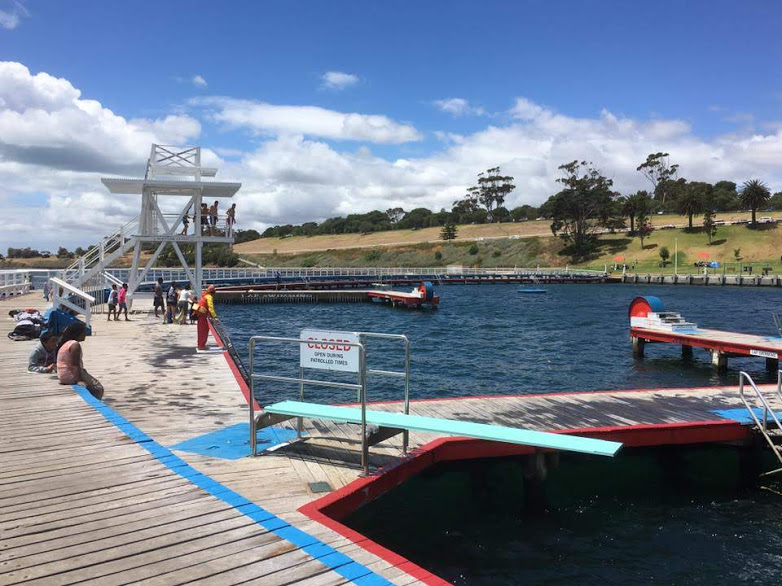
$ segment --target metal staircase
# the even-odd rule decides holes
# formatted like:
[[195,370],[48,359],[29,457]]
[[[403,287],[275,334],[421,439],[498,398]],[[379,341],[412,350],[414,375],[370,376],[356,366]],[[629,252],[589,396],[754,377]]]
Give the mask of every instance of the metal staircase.
[[[780,418],[782,411],[782,371],[778,371],[777,387],[772,390],[761,390],[747,373],[740,371],[739,395],[755,425],[756,429],[762,435],[779,462],[781,467],[763,474],[760,476],[768,476],[782,472],[782,424]],[[747,386],[752,389],[752,392],[746,392]]]
[[[114,261],[126,254],[133,248],[136,242],[134,236],[137,232],[138,226],[138,215],[109,237],[103,239],[97,244],[88,250],[85,254],[74,261],[70,266],[63,270],[62,279],[74,287],[81,288],[92,279],[103,274],[105,269]],[[117,279],[108,279],[113,282],[117,282]]]

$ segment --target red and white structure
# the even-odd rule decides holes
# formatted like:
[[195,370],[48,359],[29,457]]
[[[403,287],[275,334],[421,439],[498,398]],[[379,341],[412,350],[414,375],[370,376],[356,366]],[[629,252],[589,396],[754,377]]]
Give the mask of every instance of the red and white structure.
[[720,370],[726,370],[729,357],[761,357],[766,359],[766,368],[771,371],[777,370],[779,358],[782,354],[782,338],[698,328],[695,324],[685,321],[678,313],[666,312],[662,302],[658,297],[646,296],[634,298],[629,307],[630,335],[633,346],[633,351],[636,356],[643,356],[646,343],[665,343],[681,345],[683,355],[691,355],[693,347],[702,348],[710,352],[713,364]]

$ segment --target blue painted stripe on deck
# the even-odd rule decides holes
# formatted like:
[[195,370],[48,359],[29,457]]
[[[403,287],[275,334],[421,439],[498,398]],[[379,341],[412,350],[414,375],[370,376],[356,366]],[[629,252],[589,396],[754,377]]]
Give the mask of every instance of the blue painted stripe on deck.
[[362,586],[392,586],[391,582],[359,563],[305,532],[269,512],[232,490],[195,469],[168,449],[158,443],[110,407],[92,396],[86,388],[78,385],[71,385],[79,396],[165,466],[211,495],[221,500],[279,537],[288,541],[346,579]]
[[[717,410],[713,410],[710,412],[722,418],[735,421],[743,425],[754,425],[754,421],[750,415],[746,408],[733,408],[735,409]],[[763,409],[755,407],[753,411],[759,420],[762,421],[763,417]],[[775,412],[778,419],[782,420],[782,412]],[[767,417],[767,422],[773,422],[773,420],[769,414]]]

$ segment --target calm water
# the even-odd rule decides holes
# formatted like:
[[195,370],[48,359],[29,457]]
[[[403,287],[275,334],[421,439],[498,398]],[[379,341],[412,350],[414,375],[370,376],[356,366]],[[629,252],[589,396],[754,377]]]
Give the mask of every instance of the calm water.
[[[349,522],[360,531],[453,582],[461,584],[694,584],[778,584],[782,579],[782,496],[741,484],[736,453],[698,449],[675,457],[654,450],[631,453],[612,461],[567,456],[546,482],[545,502],[526,507],[525,484],[518,459],[457,463],[432,469],[357,512]],[[297,337],[302,328],[404,333],[412,340],[412,398],[686,386],[736,383],[738,368],[750,371],[757,381],[769,381],[762,359],[731,359],[727,375],[717,375],[704,352],[696,349],[693,362],[682,361],[678,346],[649,345],[644,359],[633,359],[628,336],[627,306],[635,294],[658,295],[669,309],[704,327],[777,336],[770,313],[781,309],[782,291],[750,288],[652,287],[573,285],[547,286],[547,295],[522,295],[514,285],[440,286],[441,310],[432,313],[398,310],[374,304],[220,306],[219,311],[237,346],[244,349],[251,334],[264,334]],[[265,346],[255,355],[263,371],[298,375],[297,347]],[[373,341],[367,350],[370,368],[401,368],[401,346]],[[393,381],[371,380],[369,400],[401,398],[401,386]],[[308,399],[343,403],[354,398],[348,391],[308,390]],[[296,387],[261,388],[261,403],[296,397]]]
[[[658,295],[669,309],[704,327],[776,335],[771,313],[782,309],[782,292],[774,289],[679,287],[635,287],[624,285],[552,285],[545,295],[521,295],[515,285],[440,286],[441,308],[438,312],[405,311],[374,304],[326,304],[245,305],[221,306],[220,314],[238,348],[245,348],[250,335],[261,334],[298,337],[300,329],[308,328],[407,334],[412,346],[412,398],[586,390],[694,386],[736,382],[739,368],[748,370],[758,379],[767,380],[763,359],[731,359],[729,373],[717,376],[705,351],[695,350],[695,360],[688,363],[681,360],[679,348],[672,345],[647,345],[645,359],[633,359],[629,340],[627,311],[631,299],[638,294]],[[297,349],[292,346],[264,346],[256,356],[265,369],[297,374]],[[401,346],[372,340],[367,351],[370,367],[402,367]],[[399,389],[384,381],[371,381],[370,400],[401,398]],[[315,392],[311,398],[339,401],[339,391]]]

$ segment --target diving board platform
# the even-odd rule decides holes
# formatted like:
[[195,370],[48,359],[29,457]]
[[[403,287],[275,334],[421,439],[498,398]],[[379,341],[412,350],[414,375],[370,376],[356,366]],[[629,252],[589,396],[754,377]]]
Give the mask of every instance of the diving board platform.
[[[621,443],[596,439],[471,422],[382,411],[365,410],[366,424],[391,429],[434,433],[451,436],[467,437],[491,441],[519,444],[557,450],[563,450],[612,457],[623,447]],[[265,412],[281,416],[331,420],[341,422],[362,424],[362,408],[334,406],[295,401],[284,401],[265,407]]]

